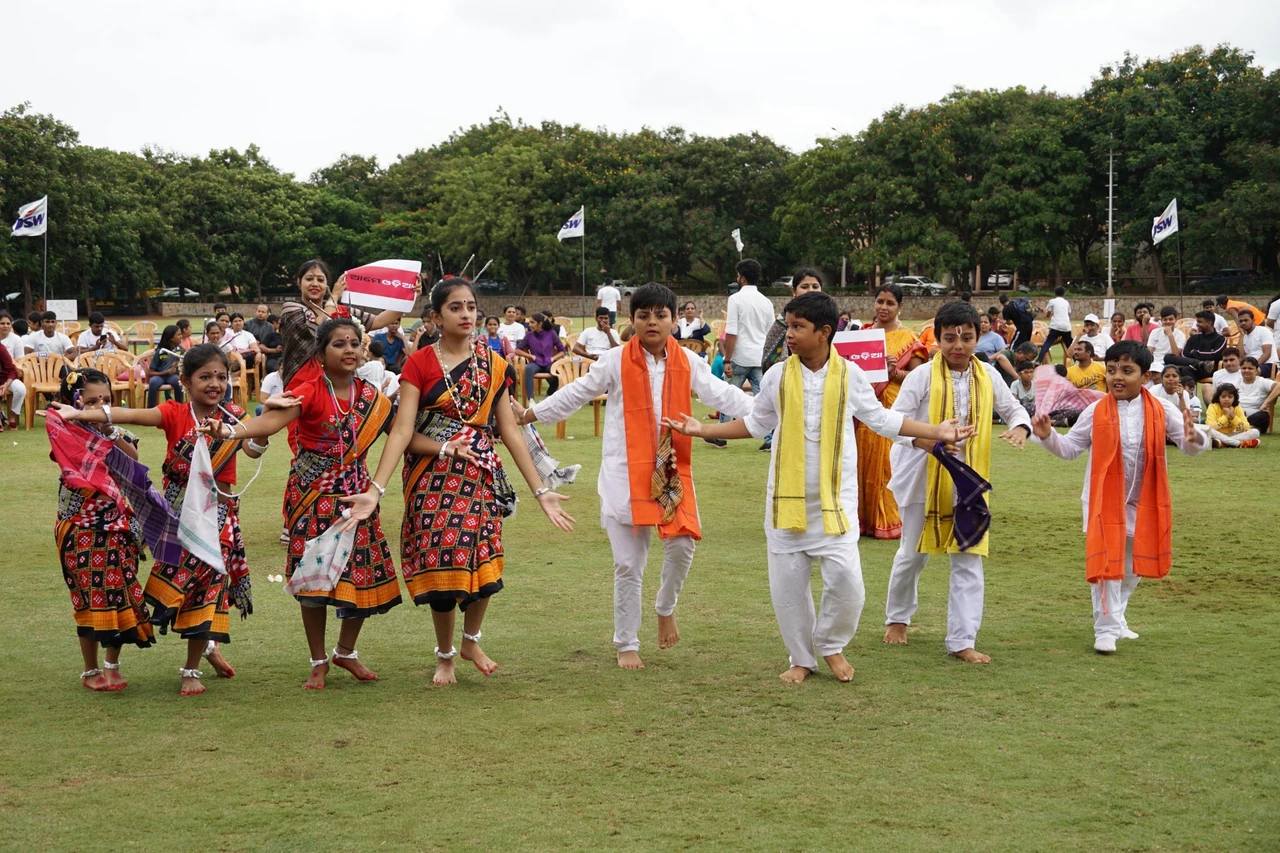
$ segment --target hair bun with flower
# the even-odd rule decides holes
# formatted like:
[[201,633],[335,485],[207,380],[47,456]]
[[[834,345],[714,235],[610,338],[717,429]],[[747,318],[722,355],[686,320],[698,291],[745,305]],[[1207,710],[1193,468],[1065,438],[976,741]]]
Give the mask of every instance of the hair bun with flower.
[[70,371],[65,376],[65,381],[69,388],[79,383],[81,377],[77,371]]

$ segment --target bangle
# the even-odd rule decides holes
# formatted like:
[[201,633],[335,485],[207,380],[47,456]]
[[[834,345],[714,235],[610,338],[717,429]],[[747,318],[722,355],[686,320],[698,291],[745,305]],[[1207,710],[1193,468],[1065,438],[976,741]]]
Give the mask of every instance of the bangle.
[[119,439],[121,435],[121,431],[119,427],[113,426],[110,432],[106,433],[105,436],[108,440],[113,442]]
[[381,497],[385,496],[386,488],[380,485],[375,481],[371,479],[370,484],[373,488],[377,490],[380,496]]
[[254,438],[250,438],[247,442],[247,448],[260,454],[265,453],[269,446],[269,440],[267,443],[259,445]]
[[445,440],[441,445],[438,455],[439,459],[451,458],[451,454],[446,453],[448,446],[449,442]]
[[104,412],[107,424],[111,425],[113,423],[112,418],[111,405],[103,405],[102,410]]
[[535,499],[543,495],[552,491],[551,487],[547,487],[543,487],[538,489],[533,492],[533,496]]

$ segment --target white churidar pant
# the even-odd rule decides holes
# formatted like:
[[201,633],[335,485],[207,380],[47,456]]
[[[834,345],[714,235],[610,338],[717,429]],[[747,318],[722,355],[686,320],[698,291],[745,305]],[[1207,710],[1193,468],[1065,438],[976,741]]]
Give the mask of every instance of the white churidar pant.
[[1109,637],[1118,640],[1128,628],[1126,616],[1127,604],[1140,579],[1133,572],[1133,537],[1129,536],[1126,540],[1124,575],[1123,580],[1104,580],[1090,584],[1095,625],[1095,638]]
[[[618,652],[638,651],[642,609],[642,580],[654,527],[636,527],[613,518],[605,518],[605,527],[610,541],[614,562],[614,613],[615,631],[613,642]],[[691,565],[696,545],[691,536],[678,536],[663,540],[664,558],[655,609],[663,617],[674,614],[680,592]]]
[[[852,543],[791,553],[768,552],[768,568],[771,597],[780,631],[788,652],[791,665],[816,671],[818,658],[842,652],[855,635],[865,600],[865,590],[856,540]],[[812,566],[815,561],[819,563],[823,584],[820,609],[816,614],[811,587]]]

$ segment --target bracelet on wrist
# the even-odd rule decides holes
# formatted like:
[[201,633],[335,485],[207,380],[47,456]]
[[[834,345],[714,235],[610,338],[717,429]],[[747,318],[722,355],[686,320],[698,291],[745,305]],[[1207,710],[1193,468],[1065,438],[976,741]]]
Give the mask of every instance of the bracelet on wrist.
[[113,424],[112,418],[111,405],[103,405],[102,410],[104,413],[106,419],[106,423],[109,425]]
[[543,487],[538,489],[533,492],[533,496],[535,499],[539,497],[552,491],[551,487],[547,487]]
[[375,481],[371,479],[370,484],[372,487],[378,491],[380,497],[384,497],[386,493],[386,488],[380,485]]

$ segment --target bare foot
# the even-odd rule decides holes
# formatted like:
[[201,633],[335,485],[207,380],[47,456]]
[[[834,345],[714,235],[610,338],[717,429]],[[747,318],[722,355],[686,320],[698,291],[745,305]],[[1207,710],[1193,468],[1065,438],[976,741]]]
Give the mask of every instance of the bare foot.
[[971,663],[984,664],[992,662],[990,656],[977,652],[974,648],[970,648],[957,652],[949,653],[954,657],[960,660]]
[[346,659],[335,656],[331,659],[333,664],[349,672],[360,681],[374,681],[378,680],[378,675],[362,663],[357,659]]
[[104,674],[100,673],[99,674],[87,677],[82,680],[83,686],[97,692],[104,692],[108,691],[107,681]]
[[907,645],[907,625],[903,623],[892,623],[887,625],[883,639],[884,644]]
[[675,616],[674,611],[671,615],[667,616],[658,615],[658,645],[660,649],[666,649],[671,647],[678,643],[680,638]]
[[836,654],[825,656],[824,660],[828,665],[834,677],[841,682],[850,682],[854,679],[855,670],[847,661],[842,653],[836,653]]
[[500,666],[486,655],[478,643],[472,640],[464,639],[458,654],[463,659],[473,663],[479,671],[487,677],[491,675]]
[[436,671],[433,677],[433,683],[438,686],[453,684],[457,684],[453,660],[438,659]]
[[213,651],[205,655],[206,658],[214,669],[218,678],[231,678],[235,676],[235,671],[225,660],[221,654],[219,646],[215,645]]
[[185,696],[201,695],[206,689],[198,678],[184,678],[182,679],[180,695]]
[[787,670],[780,674],[779,678],[785,682],[796,684],[802,683],[811,673],[808,668],[800,666],[792,666]]
[[645,667],[637,651],[627,651],[617,653],[617,658],[618,666],[624,669],[638,670],[646,668]]
[[119,691],[127,688],[127,683],[117,670],[106,669],[102,677],[105,682],[104,690],[109,691]]
[[326,677],[329,670],[329,664],[325,663],[312,668],[308,678],[303,686],[303,690],[324,690],[326,686]]

